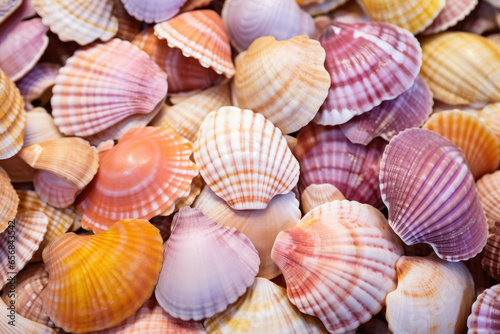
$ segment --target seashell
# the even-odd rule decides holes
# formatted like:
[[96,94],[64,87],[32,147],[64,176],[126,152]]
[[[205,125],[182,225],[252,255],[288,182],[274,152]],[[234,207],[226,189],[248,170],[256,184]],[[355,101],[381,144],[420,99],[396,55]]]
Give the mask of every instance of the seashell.
[[18,206],[19,202],[19,198],[16,193],[6,172],[0,166],[0,197],[2,200],[0,203],[0,233],[4,232],[8,226],[8,222],[14,219],[17,213]]
[[489,230],[492,234],[496,222],[500,222],[500,208],[498,204],[500,203],[500,171],[493,172],[495,173],[485,175],[480,179],[476,182],[476,188],[480,203],[488,220]]
[[157,287],[154,294],[162,308],[174,317],[184,320],[200,320],[211,316],[226,309],[228,305],[234,302],[251,286],[258,271],[259,259],[257,251],[249,239],[235,229],[219,225],[204,216],[200,210],[184,207],[175,215],[171,229],[172,233],[169,239],[165,242],[164,261]]
[[138,34],[141,29],[141,22],[140,22],[131,16],[129,14],[124,7],[121,0],[114,0],[113,15],[117,17],[118,23],[118,31],[114,37],[118,38],[123,40],[132,41],[137,34]]
[[390,229],[384,216],[376,209],[368,205],[343,200],[327,203],[315,208],[305,215],[297,226],[291,229],[281,232],[276,239],[271,256],[283,273],[287,286],[287,293],[290,301],[298,307],[301,312],[319,317],[330,333],[343,333],[356,328],[362,323],[367,321],[382,308],[387,294],[395,288],[396,272],[394,266],[403,252],[397,238]]
[[[304,10],[313,16],[324,14],[327,14],[339,7],[349,1],[347,0],[325,0],[321,1],[315,1],[318,3],[311,3],[307,5],[303,5],[301,4],[303,10]],[[300,3],[299,1],[296,2]]]
[[219,74],[224,74],[227,78],[231,78],[235,72],[234,66],[231,59],[231,50],[228,38],[222,20],[218,14],[211,10],[196,10],[189,12],[183,13],[170,20],[156,24],[154,28],[155,35],[161,40],[165,39],[169,47],[181,49],[184,56],[198,59],[202,66],[206,68],[210,67]]
[[347,199],[369,204],[380,209],[384,207],[380,195],[378,175],[380,162],[385,145],[384,141],[380,139],[373,140],[368,146],[351,143],[343,134],[338,127],[323,126],[311,123],[299,131],[297,145],[293,151],[301,166],[301,173],[299,181],[299,189],[302,193],[310,184],[330,184],[338,188]]
[[[162,240],[158,230],[147,221],[136,219],[118,221],[106,231],[95,235],[79,236],[73,233],[64,234],[52,240],[43,252],[43,258],[49,277],[48,284],[41,294],[44,309],[55,324],[67,331],[76,332],[85,332],[99,330],[113,326],[132,315],[151,295],[158,279],[162,261]],[[91,299],[94,303],[87,303]],[[80,293],[71,293],[78,290]]]
[[388,141],[397,134],[407,128],[417,127],[421,126],[432,112],[433,99],[430,89],[422,78],[417,77],[413,85],[405,92],[394,99],[385,101],[375,107],[370,111],[355,117],[348,122],[340,125],[340,128],[344,134],[351,142],[366,145],[376,137],[381,137]]
[[297,138],[290,135],[284,135],[282,136],[286,139],[288,147],[289,147],[293,154],[293,151],[297,143]]
[[20,22],[7,34],[3,35],[0,39],[0,68],[9,76],[12,81],[16,81],[21,78],[31,70],[41,57],[48,45],[48,38],[46,35],[48,28],[42,24],[42,19],[35,18],[31,20]]
[[229,334],[236,333],[328,333],[322,324],[318,319],[300,312],[287,298],[286,289],[279,286],[266,279],[257,277],[253,284],[245,294],[234,304],[230,306],[224,311],[205,321],[204,325],[207,333]]
[[244,1],[246,0],[225,0],[222,12],[222,18],[231,43],[239,52],[244,51],[251,45],[254,40],[264,36],[273,36],[277,41],[287,40],[298,35],[305,35],[314,38],[316,34],[316,30],[314,22],[311,16],[300,8],[295,0],[278,0],[274,1],[258,0]]
[[173,204],[179,198],[189,193],[192,180],[198,173],[195,165],[188,159],[192,152],[192,144],[181,137],[176,136],[172,130],[164,128],[146,127],[131,130],[121,137],[117,145],[110,149],[101,153],[99,170],[93,180],[86,188],[77,201],[77,208],[81,212],[83,228],[98,232],[108,229],[115,221],[132,217],[148,219],[163,212]]
[[147,114],[156,109],[158,105],[162,105],[167,91],[166,75],[149,57],[128,42],[115,39],[105,44],[100,44],[76,52],[59,71],[53,91],[52,103],[54,120],[60,131],[66,135],[89,136],[111,127],[127,117],[136,114]]
[[23,1],[21,0],[7,0],[0,5],[0,23],[1,23],[8,17],[21,5]]
[[[418,42],[408,31],[386,23],[378,22],[359,23],[351,24],[339,22],[334,22],[323,31],[319,40],[326,51],[325,67],[331,76],[331,84],[328,96],[322,108],[316,116],[315,122],[324,125],[335,125],[344,123],[355,116],[371,110],[383,101],[394,99],[412,86],[419,72],[421,64],[421,50]],[[370,62],[361,61],[358,59],[370,59]]]
[[24,101],[26,110],[30,110],[35,107],[31,104],[37,100],[41,106],[48,104],[52,95],[52,88],[55,84],[57,74],[60,67],[58,64],[46,63],[37,63],[17,84]]
[[500,47],[483,37],[474,34],[463,32],[445,32],[421,39],[423,61],[420,75],[424,78],[431,89],[435,98],[450,104],[469,104],[479,102],[495,102],[500,101],[500,87],[497,83],[497,78],[500,74],[497,68],[500,61]]
[[428,35],[444,31],[450,27],[454,26],[458,22],[462,20],[471,13],[474,8],[478,5],[479,0],[446,0],[446,3],[444,7],[439,13],[430,26],[429,26],[423,31],[423,35]]
[[[497,281],[500,279],[500,236],[496,230],[494,234],[490,234],[488,237],[486,246],[484,248],[482,262],[481,260],[482,267],[487,274],[492,277]],[[495,230],[499,229],[496,226]]]
[[398,261],[396,265],[398,280],[397,289],[388,294],[386,300],[386,317],[391,331],[395,333],[415,333],[419,332],[430,333],[462,333],[465,328],[467,315],[474,300],[474,283],[471,275],[464,264],[447,262],[432,256],[423,258],[402,256]]
[[427,0],[423,1],[415,0],[408,1],[403,4],[397,0],[361,0],[366,10],[369,14],[373,21],[381,21],[393,24],[410,31],[412,34],[416,34],[422,31],[432,23],[445,6],[447,0]]
[[26,164],[19,156],[15,155],[12,157],[4,160],[0,160],[0,166],[8,175],[12,182],[32,182],[35,174],[35,169]]
[[181,8],[180,11],[181,13],[204,7],[206,7],[213,1],[211,0],[187,0]]
[[337,200],[345,200],[344,196],[339,189],[334,186],[330,184],[311,184],[301,193],[301,206],[304,213],[307,213],[313,209],[323,204]]
[[500,285],[497,284],[483,291],[472,305],[472,313],[468,316],[467,321],[468,333],[474,334],[477,333],[496,333],[500,331],[500,322],[498,309],[500,309]]
[[32,110],[26,114],[26,124],[23,141],[23,148],[37,144],[54,140],[63,137],[56,126],[52,117],[45,109],[40,107],[37,107]]
[[258,252],[260,259],[260,266],[257,276],[271,279],[281,274],[280,270],[271,258],[271,250],[277,235],[282,231],[296,226],[302,216],[299,209],[299,204],[292,191],[285,195],[278,195],[272,199],[268,206],[264,209],[258,210],[234,210],[223,200],[216,195],[209,187],[205,186],[193,206],[193,208],[200,209],[207,218],[216,222],[221,225],[228,226],[236,229],[250,239]]
[[363,7],[356,1],[348,1],[348,2],[333,12],[329,13],[329,17],[331,17],[333,21],[338,21],[346,23],[351,23],[370,22],[371,18]]
[[[237,70],[234,80],[235,92],[239,107],[249,109],[262,114],[285,134],[295,132],[309,123],[314,117],[326,98],[330,84],[330,77],[324,66],[325,56],[325,51],[316,40],[312,40],[305,36],[297,36],[285,41],[276,41],[272,35],[255,40],[246,51],[239,54],[235,61]],[[262,89],[262,87],[269,87],[269,89]]]
[[479,1],[477,5],[473,11],[463,20],[457,24],[453,29],[462,31],[469,32],[480,35],[489,32],[497,31],[499,27],[497,20],[498,14],[499,14],[498,9],[493,6],[486,0],[484,1]]
[[110,0],[99,1],[93,0],[82,2],[76,1],[69,3],[63,0],[31,0],[37,12],[42,18],[43,24],[49,27],[58,37],[62,42],[71,41],[75,41],[81,45],[86,45],[98,39],[104,42],[110,40],[116,33],[118,29],[118,19],[112,14],[114,1]]
[[[4,301],[0,299],[0,309],[3,311],[1,316],[5,320],[0,322],[0,332],[7,334],[15,334],[19,333],[28,334],[56,334],[56,332],[51,328],[39,323],[30,320],[20,315],[15,313],[15,310],[13,315]],[[13,319],[8,316],[12,315],[14,319],[13,323],[15,327],[8,322]]]
[[475,296],[477,296],[483,292],[486,289],[490,287],[496,283],[487,273],[482,266],[482,262],[484,251],[472,258],[464,262],[464,263],[473,277],[475,290]]
[[399,237],[408,245],[423,243],[430,244],[438,256],[448,261],[459,261],[469,259],[481,251],[486,242],[488,225],[476,192],[474,181],[461,150],[447,139],[432,131],[421,129],[408,129],[395,136],[386,148],[380,164],[380,187],[382,198],[389,211],[389,223]]
[[200,170],[202,177],[215,194],[225,200],[235,210],[264,209],[275,195],[289,193],[297,182],[299,175],[299,165],[288,147],[287,143],[280,130],[262,116],[251,111],[232,107],[222,107],[217,112],[213,111],[206,117],[200,128],[199,135],[194,147],[194,159]]
[[187,206],[191,206],[201,192],[203,187],[204,187],[204,183],[203,179],[199,173],[198,175],[194,177],[192,182],[191,185],[190,191],[188,195],[180,198],[175,202],[175,211],[179,211],[182,207]]
[[147,23],[161,22],[169,19],[175,16],[179,12],[181,7],[187,0],[160,1],[162,0],[121,0],[128,13],[140,21],[144,21]]
[[76,197],[83,189],[67,181],[63,178],[53,173],[46,171],[40,170],[35,173],[33,182],[35,191],[42,200],[57,208],[66,208],[70,206],[75,202]]
[[500,142],[500,103],[495,103],[493,104],[488,104],[479,112],[478,116],[491,130],[495,135]]

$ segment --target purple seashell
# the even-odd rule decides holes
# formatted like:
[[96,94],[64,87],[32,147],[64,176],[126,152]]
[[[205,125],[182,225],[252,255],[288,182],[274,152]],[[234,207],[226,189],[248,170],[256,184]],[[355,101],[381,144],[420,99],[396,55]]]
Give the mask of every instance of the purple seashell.
[[421,33],[424,35],[430,35],[439,32],[444,31],[448,28],[453,26],[470,14],[475,7],[478,3],[478,0],[447,0],[445,6],[439,13],[430,26],[429,26]]
[[450,261],[459,261],[469,259],[481,251],[486,243],[488,225],[477,194],[473,177],[469,170],[462,152],[450,141],[438,134],[424,129],[407,129],[394,137],[386,148],[380,166],[380,187],[382,199],[389,211],[389,224],[406,244],[429,243],[440,258]]
[[478,297],[472,306],[472,311],[467,320],[468,333],[496,333],[500,332],[500,285],[495,285],[490,288],[483,291]]
[[147,23],[158,23],[169,19],[175,16],[186,1],[187,0],[171,0],[167,1],[163,0],[121,0],[127,12],[139,21],[144,21]]

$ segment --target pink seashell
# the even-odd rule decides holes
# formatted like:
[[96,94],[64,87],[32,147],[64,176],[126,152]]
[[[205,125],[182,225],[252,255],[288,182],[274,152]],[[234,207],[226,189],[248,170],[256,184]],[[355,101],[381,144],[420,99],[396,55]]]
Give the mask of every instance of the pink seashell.
[[[406,30],[386,23],[376,22],[350,24],[339,22],[334,22],[324,30],[319,41],[326,51],[325,67],[331,76],[331,85],[329,94],[322,108],[315,117],[315,122],[325,125],[335,125],[344,123],[356,116],[372,109],[383,101],[393,99],[409,89],[413,84],[419,72],[422,61],[421,47],[415,37]],[[359,61],[361,59],[370,61]]]
[[422,33],[423,35],[427,35],[443,31],[453,26],[458,22],[462,20],[471,13],[478,3],[478,0],[446,0],[445,6],[439,13],[430,26],[427,27]]
[[454,30],[459,30],[473,33],[478,34],[483,34],[487,32],[497,31],[499,27],[497,20],[499,13],[498,9],[493,6],[487,1],[479,1],[477,5],[473,11],[463,20],[457,24],[454,28]]
[[7,1],[3,1],[0,5],[0,23],[1,23],[8,17],[22,4],[23,0],[5,0]]
[[157,0],[121,0],[128,13],[140,21],[145,21],[146,23],[161,22],[169,19],[176,15],[180,10],[181,7],[187,0],[173,0],[169,1]]
[[500,332],[500,284],[497,284],[483,291],[472,305],[472,313],[468,316],[467,320],[468,334],[485,333],[496,333]]
[[36,172],[33,182],[36,193],[46,203],[57,208],[66,208],[72,205],[75,201],[76,197],[82,190],[82,189],[60,177],[50,172],[41,170]]
[[368,112],[362,114],[341,125],[340,128],[344,134],[351,142],[366,145],[376,137],[381,137],[388,141],[400,132],[407,128],[417,127],[421,126],[432,112],[433,99],[430,89],[422,78],[417,77],[413,85],[405,92],[394,99],[385,101]]
[[36,100],[39,100],[39,105],[43,106],[49,102],[52,95],[51,89],[55,84],[56,77],[60,66],[56,64],[48,63],[38,63],[20,80],[16,83],[20,91],[25,103],[25,109],[28,110],[34,109],[31,103]]
[[386,148],[380,166],[380,188],[383,200],[389,210],[389,224],[406,244],[429,243],[439,257],[449,261],[459,261],[468,259],[480,252],[486,243],[488,226],[475,189],[475,183],[461,151],[447,139],[431,131],[420,129],[408,129],[395,136]]
[[219,225],[207,218],[197,209],[184,207],[176,215],[172,224],[172,234],[165,244],[164,261],[159,280],[155,291],[155,295],[159,303],[170,315],[183,320],[200,320],[211,316],[226,309],[228,305],[234,302],[251,286],[258,271],[259,263],[258,253],[250,240],[236,229]]

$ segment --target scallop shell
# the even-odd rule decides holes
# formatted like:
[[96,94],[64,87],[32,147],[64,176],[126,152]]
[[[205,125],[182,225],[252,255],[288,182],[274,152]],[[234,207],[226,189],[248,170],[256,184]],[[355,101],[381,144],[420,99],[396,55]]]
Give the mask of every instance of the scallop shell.
[[107,328],[116,325],[134,313],[151,295],[158,279],[162,261],[162,240],[158,230],[147,221],[136,219],[118,221],[107,231],[95,235],[79,236],[73,233],[67,233],[52,240],[43,252],[43,257],[49,276],[49,283],[41,294],[44,309],[57,326],[72,332],[85,332]]
[[280,270],[271,258],[271,250],[278,233],[286,229],[296,226],[302,216],[299,209],[299,203],[292,192],[285,195],[278,195],[272,199],[267,208],[259,210],[234,210],[223,200],[213,193],[209,187],[205,186],[203,190],[192,207],[202,211],[207,218],[216,222],[221,225],[228,226],[236,229],[242,233],[250,239],[257,250],[260,258],[260,266],[257,276],[271,279],[281,274]]
[[224,311],[205,321],[204,325],[208,333],[226,334],[239,333],[266,333],[270,334],[289,333],[328,333],[320,321],[316,318],[301,313],[287,298],[286,289],[279,286],[264,278],[256,278],[253,284],[247,292],[234,304]]
[[397,238],[390,229],[384,216],[377,210],[369,205],[346,201],[334,201],[317,207],[304,216],[297,226],[279,234],[273,247],[272,257],[283,273],[287,286],[287,293],[290,301],[298,307],[301,312],[319,317],[330,333],[342,333],[355,329],[362,323],[367,321],[382,308],[387,293],[394,289],[396,276],[395,265],[403,251]]
[[43,108],[37,107],[26,114],[26,125],[24,135],[23,146],[24,148],[33,145],[57,139],[63,137],[56,126],[53,119],[49,113]]
[[140,21],[145,21],[146,23],[161,22],[169,19],[176,15],[180,10],[181,7],[187,0],[174,0],[170,1],[154,0],[121,0],[128,13]]
[[123,136],[114,147],[100,154],[100,167],[94,179],[80,196],[77,202],[77,206],[82,215],[82,224],[84,229],[91,229],[95,232],[106,230],[116,221],[133,217],[144,219],[148,219],[163,212],[168,208],[179,198],[189,193],[192,180],[198,173],[196,166],[188,159],[192,152],[192,145],[186,139],[176,136],[172,130],[164,128],[147,127],[138,129],[132,129]]
[[[344,123],[355,116],[371,110],[383,101],[394,99],[412,86],[419,72],[421,64],[421,49],[417,40],[408,31],[386,23],[379,22],[357,23],[351,24],[334,21],[331,25],[324,30],[319,40],[326,51],[325,67],[331,76],[331,84],[328,96],[322,108],[315,117],[315,122],[324,125],[335,125]],[[359,60],[369,58],[369,62]]]
[[32,68],[17,84],[24,101],[26,110],[34,109],[32,103],[38,100],[39,105],[43,106],[49,103],[52,93],[52,87],[54,86],[58,71],[60,67],[58,64],[46,63],[39,63]]
[[4,160],[0,160],[0,168],[4,170],[8,175],[12,182],[32,182],[36,171],[22,160],[21,158],[16,155],[12,157]]
[[64,42],[69,41],[75,41],[81,45],[86,45],[98,39],[102,41],[108,41],[115,35],[118,29],[118,21],[116,17],[112,15],[113,5],[113,0],[99,0],[77,1],[68,2],[63,0],[31,0],[37,12],[42,18],[43,24],[50,27],[51,31],[58,35],[59,39]]
[[0,23],[1,23],[10,15],[21,5],[23,1],[21,0],[7,0],[0,5]]
[[8,222],[14,219],[17,213],[19,201],[19,197],[17,196],[16,192],[13,187],[7,174],[1,167],[0,170],[0,198],[2,199],[0,202],[0,233],[4,232],[8,226]]
[[[30,320],[20,315],[15,313],[16,311],[9,310],[10,305],[8,306],[4,301],[0,299],[0,308],[2,311],[2,317],[3,321],[0,321],[0,332],[7,334],[16,334],[20,333],[27,334],[56,334],[56,332],[51,328],[39,323]],[[12,324],[8,323],[13,320]]]
[[89,136],[113,126],[125,118],[134,114],[148,114],[164,101],[167,90],[166,75],[146,54],[128,42],[115,39],[105,44],[99,44],[76,52],[59,71],[53,91],[53,96],[51,100],[55,122],[61,132],[67,135]]
[[301,197],[301,206],[304,213],[307,213],[313,209],[323,204],[337,200],[345,200],[344,196],[339,189],[334,186],[330,184],[311,184],[302,192]]
[[471,275],[463,263],[451,263],[432,257],[419,258],[402,256],[396,264],[398,279],[398,285],[396,290],[388,294],[386,300],[386,316],[391,332],[398,333],[420,332],[425,333],[462,333],[465,328],[467,315],[474,300],[474,283]]
[[498,222],[500,223],[500,206],[498,205],[500,202],[500,171],[493,172],[495,173],[485,175],[480,179],[476,182],[476,186],[478,197],[485,214],[488,221],[489,229],[490,232],[493,232],[495,223]]
[[496,281],[500,280],[500,235],[497,235],[498,231],[495,231],[495,234],[489,235],[486,246],[484,247],[483,254],[483,258],[481,263],[483,268],[489,276],[493,277]]
[[445,30],[448,28],[454,26],[458,22],[462,20],[471,13],[473,9],[477,6],[479,0],[446,0],[445,6],[439,13],[430,26],[429,26],[424,30],[423,34],[426,35],[437,33]]
[[478,114],[479,118],[485,122],[485,123],[491,130],[495,135],[500,142],[500,103],[495,103],[493,104],[489,104],[484,107]]
[[430,244],[439,257],[449,261],[459,261],[469,259],[481,251],[486,242],[488,225],[477,195],[473,177],[469,170],[462,153],[455,145],[445,138],[431,131],[422,129],[408,129],[395,136],[386,148],[380,166],[380,187],[382,198],[388,209],[390,225],[402,240],[409,245],[424,243]]
[[468,333],[474,334],[479,333],[496,333],[500,331],[500,319],[498,310],[500,310],[500,285],[497,284],[486,290],[481,293],[473,304],[472,307],[472,313],[468,316],[467,321]]
[[249,239],[235,229],[219,225],[204,216],[200,210],[184,207],[175,216],[171,228],[172,234],[165,244],[164,261],[158,284],[155,291],[155,295],[159,303],[170,315],[183,320],[199,320],[210,317],[227,308],[229,304],[233,303],[251,286],[258,271],[259,259],[257,251]]
[[285,41],[276,41],[272,35],[255,40],[246,51],[239,54],[235,61],[237,70],[234,81],[235,92],[239,107],[249,109],[262,114],[285,134],[297,131],[311,121],[314,117],[326,98],[330,84],[330,77],[324,66],[325,56],[325,51],[316,40],[312,40],[305,36],[297,36]]
[[75,201],[77,195],[81,192],[82,188],[80,188],[53,173],[46,171],[40,170],[35,173],[33,182],[34,188],[39,197],[48,204],[57,208],[66,208],[72,205]]
[[211,189],[234,209],[240,210],[265,208],[275,195],[288,193],[297,183],[299,175],[299,165],[288,147],[287,143],[280,130],[262,116],[251,111],[232,107],[224,107],[215,112],[211,112],[205,119],[200,129],[199,137],[195,144],[194,157],[196,163],[200,169],[200,173]]

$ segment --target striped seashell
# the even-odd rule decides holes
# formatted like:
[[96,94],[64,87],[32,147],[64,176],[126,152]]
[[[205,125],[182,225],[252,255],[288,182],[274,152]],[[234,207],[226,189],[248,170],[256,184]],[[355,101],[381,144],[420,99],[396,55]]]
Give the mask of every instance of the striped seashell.
[[[262,114],[285,134],[295,132],[309,123],[314,117],[326,98],[330,84],[330,76],[324,67],[325,51],[317,40],[312,40],[305,36],[297,36],[285,41],[276,41],[272,35],[255,40],[246,51],[239,54],[235,61],[237,70],[234,80],[235,95],[239,107],[249,109]],[[270,87],[270,89],[262,89],[262,87]]]
[[500,331],[500,319],[499,315],[500,305],[500,285],[497,284],[483,291],[472,305],[472,313],[468,316],[467,320],[468,334],[491,333],[496,333]]
[[226,309],[228,305],[234,302],[251,286],[258,271],[259,259],[257,251],[248,238],[233,228],[222,226],[204,216],[201,210],[185,207],[175,215],[171,229],[172,233],[165,243],[164,260],[158,283],[155,292],[155,296],[162,308],[174,317],[184,320],[200,320],[214,315]]
[[21,5],[23,1],[21,0],[7,0],[0,5],[0,23],[1,23],[8,17]]
[[451,263],[431,256],[422,258],[402,256],[398,261],[396,265],[398,280],[397,289],[388,294],[386,300],[386,317],[391,331],[395,333],[415,333],[420,331],[424,333],[462,333],[465,329],[467,315],[474,300],[474,283],[471,275],[463,263]]
[[314,21],[309,14],[300,9],[295,0],[278,0],[274,1],[258,0],[225,0],[222,12],[222,18],[231,43],[238,52],[244,51],[251,45],[254,40],[264,36],[273,36],[277,41],[287,40],[299,35],[306,35],[313,39],[316,35],[316,30]]
[[0,203],[0,233],[4,232],[8,226],[8,222],[14,219],[17,213],[19,201],[19,198],[16,193],[6,172],[0,166],[0,197],[2,200]]
[[491,130],[495,135],[500,142],[500,103],[487,104],[479,113],[478,116]]
[[21,80],[17,82],[17,86],[19,89],[24,101],[26,110],[30,110],[35,107],[31,104],[38,101],[38,105],[44,106],[44,105],[48,104],[52,95],[52,88],[55,84],[57,74],[60,67],[58,64],[46,63],[41,62],[35,65]]
[[0,161],[0,168],[4,170],[10,178],[12,182],[32,182],[35,174],[36,170],[31,167],[27,164],[19,156],[15,155],[13,157],[6,159]]
[[167,91],[166,75],[146,54],[126,41],[115,39],[107,43],[96,45],[75,53],[59,71],[53,91],[52,103],[54,120],[60,131],[66,135],[89,136],[104,130],[116,124],[127,117],[136,114],[147,114],[156,109],[158,105],[162,105]]
[[23,139],[23,148],[34,145],[36,144],[54,140],[63,137],[56,126],[52,117],[45,109],[40,107],[37,107],[27,113],[26,114],[26,125],[24,134]]
[[[0,23],[2,23],[2,33],[8,34],[12,28],[16,26],[19,22],[24,21],[36,15],[36,12],[33,6],[31,1],[13,0],[7,0],[2,3],[0,11]],[[12,8],[13,5],[18,7],[16,9],[11,11],[7,14],[8,7]],[[15,1],[18,3],[14,5]]]
[[275,195],[288,193],[296,185],[299,175],[299,165],[288,147],[287,143],[280,130],[262,116],[251,111],[232,107],[223,107],[217,111],[211,112],[205,119],[200,128],[199,136],[194,148],[194,158],[206,183],[216,194],[227,202],[235,210],[264,209]]
[[319,317],[330,333],[342,333],[355,329],[362,323],[367,321],[382,308],[387,294],[395,288],[396,273],[395,268],[396,262],[403,253],[399,241],[389,227],[385,218],[379,211],[368,205],[343,200],[327,203],[315,208],[305,215],[297,226],[279,234],[273,247],[272,257],[283,273],[287,286],[287,293],[290,301],[298,307],[301,312]]
[[[323,31],[319,40],[326,52],[325,66],[331,77],[331,84],[328,96],[322,108],[316,116],[315,122],[324,125],[335,125],[344,123],[355,116],[371,110],[383,101],[394,99],[412,86],[419,72],[421,64],[421,49],[419,43],[408,31],[386,23],[379,22],[357,23],[351,24],[339,22],[334,22]],[[370,62],[360,62],[359,59],[370,59]]]
[[430,26],[429,26],[423,31],[423,35],[428,35],[444,31],[450,27],[455,25],[462,20],[471,13],[474,8],[478,5],[479,0],[446,0],[445,6],[439,13]]
[[494,233],[488,236],[487,243],[483,251],[483,257],[481,263],[484,270],[489,276],[493,277],[496,281],[500,280],[500,236],[498,233],[498,228],[496,225]]
[[200,8],[209,6],[209,4],[213,1],[211,0],[186,0],[186,1],[180,10],[181,13],[189,11]]
[[91,229],[95,232],[106,230],[116,221],[133,217],[148,219],[163,212],[173,204],[179,198],[189,194],[192,180],[198,173],[195,165],[188,159],[192,152],[192,144],[184,138],[175,135],[173,131],[165,128],[146,127],[131,130],[121,137],[116,146],[100,154],[100,164],[98,172],[91,183],[86,188],[77,201],[77,207],[82,215],[82,224],[84,229]]
[[205,321],[204,325],[207,333],[227,334],[236,333],[267,333],[271,334],[288,333],[329,333],[317,318],[301,313],[288,299],[285,289],[266,279],[257,277],[253,284],[245,294],[234,304],[230,306],[224,311]]
[[476,192],[474,181],[461,150],[447,139],[432,131],[421,129],[408,129],[395,136],[386,148],[380,164],[380,187],[382,198],[389,211],[389,223],[399,237],[408,245],[423,243],[430,244],[438,256],[448,261],[459,261],[471,258],[481,251],[486,242],[488,225]]
[[141,29],[141,22],[132,17],[126,10],[123,5],[121,0],[114,0],[113,15],[117,17],[118,23],[118,31],[114,37],[118,38],[123,40],[132,41]]
[[62,42],[71,41],[75,41],[81,45],[86,45],[98,39],[102,41],[108,41],[115,35],[118,29],[118,19],[112,14],[113,6],[113,0],[105,0],[103,1],[91,0],[83,2],[79,1],[68,2],[63,0],[31,0],[37,12],[42,18],[43,24],[49,27],[58,37]]
[[405,92],[394,99],[385,101],[368,112],[355,117],[348,122],[340,125],[340,128],[346,137],[353,143],[366,145],[376,137],[381,137],[388,141],[397,134],[407,128],[417,127],[421,126],[432,112],[433,101],[430,89],[422,78],[417,77],[413,85]]
[[317,207],[323,204],[337,200],[345,200],[344,196],[339,189],[334,186],[330,184],[311,184],[301,193],[301,207],[304,213],[305,214]]
[[[16,334],[20,333],[27,334],[56,334],[56,332],[51,328],[39,323],[30,320],[16,313],[16,311],[11,311],[7,305],[4,301],[0,299],[0,308],[2,311],[1,315],[4,321],[0,321],[0,332],[6,334]],[[11,320],[13,325],[9,324]]]
[[498,204],[500,203],[500,171],[493,172],[495,173],[485,175],[480,179],[476,182],[476,186],[478,197],[485,214],[488,221],[489,229],[490,234],[494,231],[496,222],[500,222],[500,208]]
[[34,188],[39,197],[50,205],[59,208],[66,208],[70,206],[75,202],[76,197],[83,189],[67,181],[63,178],[53,173],[39,169],[35,174],[33,181]]
[[153,23],[165,21],[175,16],[179,12],[181,7],[187,0],[175,0],[171,1],[153,0],[121,0],[128,13],[140,21],[144,21],[147,23]]
[[235,72],[231,57],[231,50],[227,34],[224,28],[222,20],[216,12],[211,10],[196,10],[181,14],[167,21],[156,24],[154,28],[155,34],[159,39],[167,41],[169,47],[174,48],[179,48],[185,57],[192,57],[198,60],[204,68],[210,67],[219,74],[223,74],[228,78],[232,78]]
[[260,266],[257,276],[271,279],[281,274],[280,270],[271,258],[271,251],[277,235],[282,231],[296,226],[300,220],[301,216],[299,208],[299,204],[292,191],[285,195],[278,195],[272,199],[268,206],[264,209],[258,210],[234,210],[223,200],[216,195],[209,187],[205,186],[193,206],[193,208],[199,209],[208,219],[212,220],[221,225],[228,226],[236,229],[250,239],[258,252],[260,259]]

